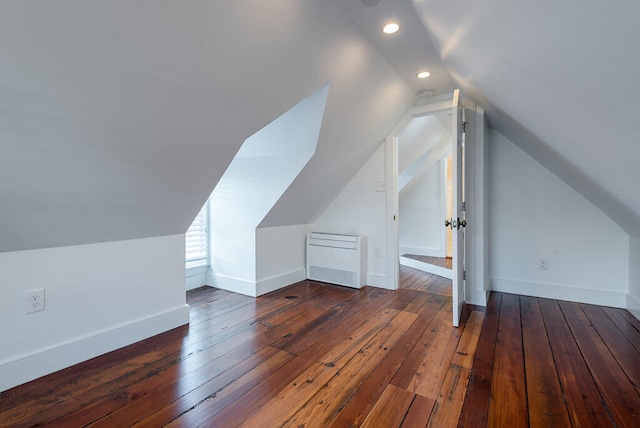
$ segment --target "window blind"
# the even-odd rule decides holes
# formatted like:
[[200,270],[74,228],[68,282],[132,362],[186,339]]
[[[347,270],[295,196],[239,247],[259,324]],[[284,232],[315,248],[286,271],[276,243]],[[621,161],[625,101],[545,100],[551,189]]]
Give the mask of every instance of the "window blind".
[[187,231],[185,239],[186,268],[204,265],[208,265],[208,239],[207,235],[208,227],[208,201],[202,208]]

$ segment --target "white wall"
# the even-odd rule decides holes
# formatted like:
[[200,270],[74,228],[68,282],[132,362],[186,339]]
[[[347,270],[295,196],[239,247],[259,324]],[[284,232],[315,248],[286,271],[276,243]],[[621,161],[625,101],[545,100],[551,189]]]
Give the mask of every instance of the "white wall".
[[256,280],[257,295],[261,295],[293,283],[306,279],[305,257],[306,234],[313,229],[313,225],[308,225],[300,225],[260,228],[256,230],[257,275]]
[[269,124],[247,139],[212,192],[210,199],[210,245],[212,280],[211,285],[224,289],[252,296],[260,294],[256,291],[257,276],[256,266],[257,262],[256,230],[262,221],[305,166],[316,150],[330,83],[326,83]]
[[[621,307],[625,307],[629,278],[629,259],[627,234],[596,207],[495,130],[491,130],[489,156],[490,210],[490,264],[491,286],[493,290]],[[548,270],[538,270],[538,259],[548,259]]]
[[399,215],[398,234],[400,254],[413,254],[440,257],[444,257],[446,253],[445,230],[443,224],[443,184],[444,174],[441,160],[418,179],[406,193],[400,195],[399,204]]
[[[319,232],[340,233],[357,233],[367,236],[368,250],[368,264],[367,285],[382,287],[387,287],[387,269],[386,260],[387,254],[386,243],[385,208],[385,192],[376,192],[375,188],[376,180],[384,180],[385,174],[385,156],[384,145],[381,145],[327,209],[320,216],[314,226],[314,230]],[[375,246],[381,246],[381,256],[375,256]]]
[[[184,235],[168,236],[106,243],[4,253],[0,254],[0,359],[0,391],[184,324],[189,322],[189,310],[185,303]],[[23,308],[24,290],[45,287],[45,311],[26,315]]]
[[627,308],[636,318],[640,319],[640,238],[633,236],[629,236],[629,290],[627,298]]
[[467,274],[465,285],[465,301],[472,304],[486,306],[490,284],[489,271],[489,218],[488,205],[489,183],[488,146],[489,131],[484,111],[469,100],[465,98],[467,126],[466,130],[465,157],[466,161],[465,182],[465,193],[466,207],[465,216],[467,223],[465,230],[465,244],[466,248],[465,267]]

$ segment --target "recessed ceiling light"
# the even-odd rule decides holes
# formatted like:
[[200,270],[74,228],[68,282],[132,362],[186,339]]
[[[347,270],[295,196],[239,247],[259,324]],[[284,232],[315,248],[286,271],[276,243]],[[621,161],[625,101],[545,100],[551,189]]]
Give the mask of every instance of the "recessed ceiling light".
[[385,24],[383,28],[383,32],[386,34],[391,34],[396,33],[399,29],[400,27],[398,23],[392,22],[388,22],[390,23]]
[[430,72],[426,71],[422,71],[417,74],[417,77],[422,79],[430,76]]

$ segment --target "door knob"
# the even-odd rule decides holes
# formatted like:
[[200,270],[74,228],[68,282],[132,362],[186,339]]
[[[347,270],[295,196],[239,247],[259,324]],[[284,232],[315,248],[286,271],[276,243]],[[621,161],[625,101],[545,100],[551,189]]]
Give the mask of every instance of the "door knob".
[[466,227],[467,223],[466,220],[460,220],[458,217],[457,220],[450,221],[452,220],[450,219],[445,220],[445,227],[450,227],[451,229],[455,228],[458,229],[461,227]]

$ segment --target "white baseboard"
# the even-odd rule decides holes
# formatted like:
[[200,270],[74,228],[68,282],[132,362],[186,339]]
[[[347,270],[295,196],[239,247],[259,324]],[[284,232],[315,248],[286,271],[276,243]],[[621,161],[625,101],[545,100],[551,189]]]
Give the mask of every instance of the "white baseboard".
[[258,281],[256,284],[256,295],[260,296],[279,289],[306,279],[306,269],[303,268]]
[[418,255],[432,257],[445,257],[446,255],[444,250],[440,248],[419,247],[405,246],[399,246],[399,251],[400,255],[407,254]]
[[386,275],[368,274],[367,275],[367,285],[370,286],[387,289],[392,289],[388,283],[388,278]]
[[413,259],[406,257],[400,256],[400,264],[406,266],[443,277],[450,279],[453,279],[452,270],[442,267],[429,264]]
[[627,300],[626,309],[633,315],[638,319],[640,320],[640,299],[638,299],[628,294],[626,296]]
[[186,269],[186,290],[191,290],[202,286],[207,285],[207,275],[210,269],[210,265],[206,265],[202,266],[191,267]]
[[483,290],[474,290],[465,294],[465,303],[480,306],[486,307],[488,301],[489,291]]
[[607,306],[621,308],[627,308],[627,293],[606,290],[586,289],[562,285],[554,284],[539,283],[501,278],[491,278],[491,290],[496,291],[538,297],[569,301]]
[[219,275],[212,273],[207,273],[207,284],[216,288],[252,297],[256,297],[256,284],[255,282]]
[[57,371],[126,346],[172,329],[189,323],[189,306],[185,305],[174,309],[119,325],[45,349],[5,361],[0,362],[0,392]]

